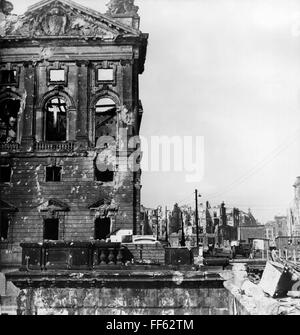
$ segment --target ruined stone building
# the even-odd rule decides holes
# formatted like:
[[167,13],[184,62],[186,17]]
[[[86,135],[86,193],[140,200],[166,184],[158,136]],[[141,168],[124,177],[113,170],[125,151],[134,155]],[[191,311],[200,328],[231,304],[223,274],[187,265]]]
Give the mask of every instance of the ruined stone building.
[[[109,1],[107,14],[102,14],[68,0],[44,0],[32,6],[22,16],[12,15],[12,5],[6,1],[1,1],[0,54],[0,164],[1,264],[20,262],[19,244],[23,241],[38,242],[45,240],[80,240],[103,239],[119,229],[131,229],[135,235],[140,233],[140,170],[133,171],[127,167],[126,158],[134,152],[139,145],[138,141],[128,149],[126,139],[138,136],[143,112],[139,96],[139,75],[143,73],[146,54],[148,34],[143,34],[139,29],[140,18],[137,13],[138,7],[128,0]],[[106,170],[99,167],[99,162],[106,162]],[[115,151],[117,159],[112,158]]]

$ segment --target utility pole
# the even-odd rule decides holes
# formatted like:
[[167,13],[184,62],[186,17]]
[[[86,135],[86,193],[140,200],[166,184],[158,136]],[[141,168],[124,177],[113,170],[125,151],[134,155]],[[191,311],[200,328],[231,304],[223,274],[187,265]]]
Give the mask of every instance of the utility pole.
[[184,225],[183,214],[181,210],[181,217],[182,229],[182,233],[181,246],[185,246],[185,240]]
[[158,207],[155,211],[156,216],[157,228],[157,242],[159,239],[159,227],[158,212]]
[[196,246],[199,247],[199,224],[198,219],[199,221],[198,214],[198,191],[196,188],[195,193],[195,215],[196,231]]
[[168,242],[168,214],[167,205],[165,208],[165,226],[166,232],[165,237],[165,241]]

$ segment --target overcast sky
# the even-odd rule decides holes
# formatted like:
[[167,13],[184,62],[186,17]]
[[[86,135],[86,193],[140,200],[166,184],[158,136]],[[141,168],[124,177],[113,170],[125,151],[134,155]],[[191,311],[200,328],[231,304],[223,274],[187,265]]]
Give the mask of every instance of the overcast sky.
[[[135,2],[140,8],[141,30],[150,34],[145,70],[140,79],[140,96],[143,102],[144,114],[141,130],[143,136],[160,135],[185,135],[204,136],[205,146],[205,173],[202,182],[193,184],[185,182],[185,172],[144,172],[142,180],[142,202],[146,206],[166,205],[170,207],[176,202],[193,204],[193,191],[197,187],[204,200],[210,200],[213,206],[224,200],[226,204],[233,205],[245,210],[250,207],[254,215],[263,223],[277,214],[284,214],[293,197],[293,184],[300,171],[300,1],[296,0],[140,0]],[[106,0],[77,0],[81,4],[104,13]],[[10,0],[14,3],[16,13],[23,13],[27,7],[37,1]]]

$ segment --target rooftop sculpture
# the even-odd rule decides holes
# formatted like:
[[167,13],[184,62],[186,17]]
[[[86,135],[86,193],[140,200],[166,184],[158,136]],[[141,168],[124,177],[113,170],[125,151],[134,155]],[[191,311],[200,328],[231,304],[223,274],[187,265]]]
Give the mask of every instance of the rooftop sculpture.
[[137,14],[139,7],[134,5],[134,0],[110,0],[110,1],[107,5],[108,8],[107,13],[108,14],[112,15],[119,14]]
[[2,13],[6,15],[9,15],[12,11],[14,8],[12,3],[8,1],[4,0],[0,0],[0,13]]

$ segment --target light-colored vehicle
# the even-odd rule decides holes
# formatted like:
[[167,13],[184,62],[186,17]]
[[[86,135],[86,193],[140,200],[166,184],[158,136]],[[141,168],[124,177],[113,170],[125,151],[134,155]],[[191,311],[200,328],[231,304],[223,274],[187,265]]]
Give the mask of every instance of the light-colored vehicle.
[[155,237],[151,235],[136,235],[138,236],[133,236],[133,243],[138,244],[152,244],[159,243]]

